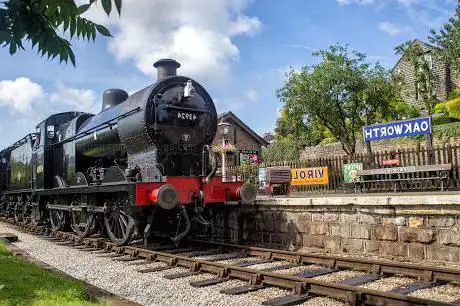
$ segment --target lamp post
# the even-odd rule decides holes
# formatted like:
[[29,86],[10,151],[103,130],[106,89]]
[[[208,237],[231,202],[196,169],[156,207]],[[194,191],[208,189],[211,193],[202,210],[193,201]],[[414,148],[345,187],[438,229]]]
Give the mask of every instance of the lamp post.
[[225,152],[226,144],[226,140],[228,136],[230,124],[222,120],[218,125],[222,135],[222,181],[225,182],[226,180],[226,150]]

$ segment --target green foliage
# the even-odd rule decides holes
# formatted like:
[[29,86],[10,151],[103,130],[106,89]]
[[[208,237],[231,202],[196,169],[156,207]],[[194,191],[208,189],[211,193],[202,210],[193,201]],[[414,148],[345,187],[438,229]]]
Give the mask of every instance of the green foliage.
[[399,98],[395,98],[389,102],[388,110],[384,119],[389,122],[390,121],[419,117],[421,113],[421,109],[419,106],[410,104],[403,100]]
[[429,38],[430,42],[438,46],[436,53],[447,62],[451,64],[457,74],[460,74],[460,0],[459,0],[457,6],[456,11],[454,16],[450,18],[448,22],[438,31],[432,30]]
[[296,140],[299,147],[312,146],[319,144],[324,138],[333,137],[329,130],[316,119],[308,119],[301,113],[285,108],[276,123],[275,134],[278,140],[286,137],[290,137]]
[[443,116],[439,116],[433,117],[431,121],[433,126],[438,125],[448,124],[454,121],[453,120],[453,119],[446,115],[441,115]]
[[[37,51],[42,57],[46,55],[52,59],[58,56],[61,63],[70,61],[75,66],[75,56],[70,42],[62,36],[70,33],[70,38],[76,37],[85,40],[94,41],[98,33],[104,36],[111,36],[110,31],[102,25],[94,23],[86,18],[81,17],[97,0],[88,0],[88,3],[80,6],[76,5],[74,0],[5,0],[0,7],[0,46],[4,47],[8,47],[11,55],[15,54],[19,50],[25,50],[23,40],[30,42],[32,49],[37,47]],[[105,12],[110,15],[112,8],[112,0],[101,0]],[[121,13],[121,0],[113,0],[116,8],[119,14]],[[58,34],[62,31],[62,35]]]
[[262,151],[262,158],[264,162],[283,161],[295,160],[299,160],[301,148],[296,140],[291,136],[280,138],[275,142]]
[[448,112],[450,117],[460,119],[460,98],[455,98],[457,99],[453,99],[446,102]]
[[434,108],[434,112],[435,114],[448,113],[447,106],[446,102],[440,102],[442,103],[437,103]]
[[319,64],[309,67],[303,67],[301,72],[291,71],[288,75],[283,87],[278,92],[278,96],[284,104],[279,126],[281,131],[288,130],[295,139],[301,139],[300,134],[309,141],[300,142],[317,144],[321,142],[330,142],[335,139],[340,141],[345,152],[350,155],[355,152],[356,141],[363,125],[378,122],[394,116],[394,107],[404,108],[409,113],[413,113],[414,109],[410,108],[401,101],[397,101],[398,89],[395,83],[391,81],[388,71],[378,64],[372,67],[366,62],[364,54],[354,51],[350,51],[347,46],[334,45],[325,50],[314,52],[313,55],[322,59]]
[[74,281],[50,271],[45,270],[38,266],[32,264],[20,257],[12,255],[7,249],[3,242],[0,240],[0,305],[67,305],[104,305],[99,303],[94,303],[89,300],[85,290],[84,282]]
[[458,88],[454,90],[449,94],[449,99],[453,99],[460,98],[460,88]]
[[453,123],[438,125],[433,126],[433,136],[436,138],[444,140],[448,140],[451,138],[460,139],[460,122],[453,122]]

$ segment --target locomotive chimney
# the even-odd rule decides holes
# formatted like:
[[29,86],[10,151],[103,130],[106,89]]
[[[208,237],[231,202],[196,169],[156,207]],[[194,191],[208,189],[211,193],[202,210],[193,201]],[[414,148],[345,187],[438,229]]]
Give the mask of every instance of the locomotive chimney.
[[176,61],[172,59],[162,59],[154,63],[154,67],[157,68],[157,81],[160,81],[167,78],[178,75],[177,74],[177,70],[181,65]]

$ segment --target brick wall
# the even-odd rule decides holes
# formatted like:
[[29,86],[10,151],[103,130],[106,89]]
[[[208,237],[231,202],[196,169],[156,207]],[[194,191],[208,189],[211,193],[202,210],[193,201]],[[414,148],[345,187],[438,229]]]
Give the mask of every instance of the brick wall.
[[436,205],[419,207],[366,207],[358,205],[354,207],[332,206],[321,206],[315,207],[307,206],[297,209],[263,206],[247,208],[221,210],[214,215],[214,222],[213,233],[215,237],[242,241],[263,243],[268,245],[289,247],[290,249],[308,251],[317,251],[335,254],[363,254],[394,258],[409,259],[416,262],[425,260],[438,261],[460,262],[460,206],[440,207]]

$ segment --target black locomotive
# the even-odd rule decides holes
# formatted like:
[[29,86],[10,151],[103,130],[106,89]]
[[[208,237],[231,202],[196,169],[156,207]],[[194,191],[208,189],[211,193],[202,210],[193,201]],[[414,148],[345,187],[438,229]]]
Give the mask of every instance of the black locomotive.
[[233,202],[250,203],[256,199],[256,187],[248,183],[234,182],[224,183],[221,178],[215,176],[217,162],[210,145],[216,134],[217,124],[217,115],[214,103],[205,89],[197,82],[187,77],[175,75],[180,63],[170,59],[164,59],[153,64],[157,71],[157,82],[131,95],[120,89],[109,89],[104,92],[101,112],[96,115],[79,112],[56,113],[39,124],[36,131],[0,152],[0,214],[15,218],[17,222],[48,223],[54,231],[71,229],[83,238],[105,230],[115,244],[123,245],[137,237],[146,240],[152,231],[169,235],[176,243],[188,234],[193,224],[204,226],[210,225],[202,215],[209,204]]

